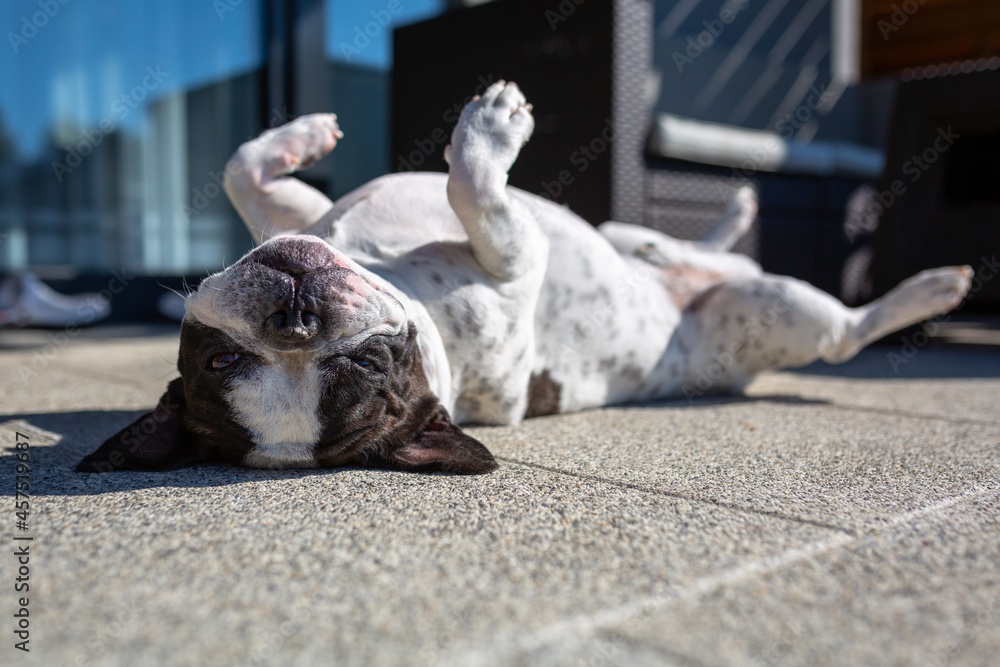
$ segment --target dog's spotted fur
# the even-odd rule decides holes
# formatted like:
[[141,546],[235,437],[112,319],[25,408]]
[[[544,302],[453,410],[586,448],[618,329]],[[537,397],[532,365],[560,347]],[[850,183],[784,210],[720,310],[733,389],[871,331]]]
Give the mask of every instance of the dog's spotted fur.
[[507,173],[533,128],[531,109],[516,86],[499,82],[466,106],[446,152],[450,174],[410,174],[381,177],[335,203],[288,174],[318,160],[343,137],[332,114],[304,116],[249,143],[235,153],[226,191],[260,245],[232,267],[205,280],[187,302],[179,362],[182,378],[172,382],[158,408],[112,438],[79,465],[79,470],[160,469],[204,461],[223,461],[256,467],[369,466],[476,474],[497,466],[484,447],[461,432],[454,422],[513,424],[524,418],[673,395],[741,390],[758,372],[824,359],[841,362],[886,333],[955,307],[969,289],[969,267],[941,268],[915,276],[878,302],[853,310],[797,279],[766,275],[748,258],[726,252],[755,219],[756,203],[752,189],[740,189],[716,230],[700,243],[679,241],[649,229],[609,221],[596,230],[564,208],[506,185]]

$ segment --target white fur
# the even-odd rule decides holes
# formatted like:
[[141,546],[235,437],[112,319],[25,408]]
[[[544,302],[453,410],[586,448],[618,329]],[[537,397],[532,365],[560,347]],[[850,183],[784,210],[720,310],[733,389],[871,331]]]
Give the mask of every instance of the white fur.
[[255,241],[259,243],[278,234],[305,229],[319,220],[331,210],[333,204],[325,196],[297,179],[283,178],[289,174],[308,167],[332,149],[342,135],[337,124],[335,114],[312,114],[298,118],[279,128],[268,130],[255,140],[242,145],[225,168],[225,189],[244,220],[255,220],[261,223],[250,228]]
[[235,377],[226,396],[236,421],[250,432],[255,448],[247,457],[247,465],[255,467],[282,467],[302,464],[312,460],[312,448],[319,439],[322,431],[319,407],[323,386],[319,369],[310,361],[290,361],[274,357],[257,366],[249,377]]

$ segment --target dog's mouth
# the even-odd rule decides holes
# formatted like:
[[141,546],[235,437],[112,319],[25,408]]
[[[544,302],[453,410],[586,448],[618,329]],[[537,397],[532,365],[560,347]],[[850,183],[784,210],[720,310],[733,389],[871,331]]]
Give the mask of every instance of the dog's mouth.
[[274,238],[257,247],[235,265],[234,269],[243,264],[255,264],[273,269],[296,278],[310,273],[337,268],[353,272],[348,265],[331,246],[318,237],[307,235]]

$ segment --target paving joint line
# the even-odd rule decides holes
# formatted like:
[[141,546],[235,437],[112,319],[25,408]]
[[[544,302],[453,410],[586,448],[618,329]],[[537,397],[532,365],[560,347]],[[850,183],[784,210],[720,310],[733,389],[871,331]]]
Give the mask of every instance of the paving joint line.
[[838,532],[852,536],[858,535],[857,531],[837,525],[811,519],[804,518],[775,511],[749,507],[709,498],[696,496],[674,491],[647,486],[633,482],[614,480],[602,477],[569,471],[510,458],[497,456],[496,458],[510,463],[539,469],[554,473],[630,489],[636,491],[694,502],[708,504],[730,510],[761,515]]
[[950,423],[1000,427],[1000,422],[983,419],[967,418],[908,412],[876,407],[845,404],[831,402],[819,407],[826,407],[855,412],[862,412],[883,415],[939,421],[944,421]]
[[[705,663],[693,656],[657,645],[648,642],[630,635],[603,630],[605,636],[616,634],[624,639],[624,643],[635,649],[643,650],[649,653],[654,653],[657,657],[669,659],[679,667],[708,667]],[[599,636],[603,633],[599,630],[594,633]]]

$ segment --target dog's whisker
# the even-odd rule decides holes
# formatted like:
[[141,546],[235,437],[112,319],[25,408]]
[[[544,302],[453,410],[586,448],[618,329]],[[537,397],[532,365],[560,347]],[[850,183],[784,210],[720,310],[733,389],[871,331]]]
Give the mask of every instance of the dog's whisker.
[[161,283],[157,282],[158,286],[182,298],[182,299],[186,298],[186,294],[183,294],[177,290],[168,286],[164,285]]

